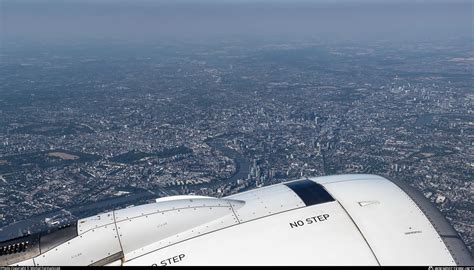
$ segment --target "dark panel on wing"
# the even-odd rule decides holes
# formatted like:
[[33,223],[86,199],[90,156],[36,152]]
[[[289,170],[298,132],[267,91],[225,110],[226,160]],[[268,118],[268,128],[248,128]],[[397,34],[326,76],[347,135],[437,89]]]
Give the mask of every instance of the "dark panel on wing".
[[42,254],[49,250],[63,243],[64,243],[78,235],[77,228],[77,222],[61,227],[53,231],[49,231],[41,234],[40,239],[40,250]]
[[300,181],[295,181],[284,184],[295,192],[307,206],[324,203],[334,201],[336,200],[325,190],[323,186],[313,181],[309,180],[298,180]]

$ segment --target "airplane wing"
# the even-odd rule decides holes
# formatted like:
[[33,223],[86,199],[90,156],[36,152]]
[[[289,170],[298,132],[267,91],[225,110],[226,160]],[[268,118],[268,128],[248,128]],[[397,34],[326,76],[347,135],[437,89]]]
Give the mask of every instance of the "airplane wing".
[[405,183],[374,175],[352,174],[301,179],[264,187],[222,198],[199,196],[173,196],[159,199],[154,203],[113,211],[81,219],[69,226],[45,233],[40,233],[10,240],[0,243],[0,265],[25,265],[40,266],[63,265],[275,265],[473,265],[473,258],[460,237],[439,211],[420,193]]

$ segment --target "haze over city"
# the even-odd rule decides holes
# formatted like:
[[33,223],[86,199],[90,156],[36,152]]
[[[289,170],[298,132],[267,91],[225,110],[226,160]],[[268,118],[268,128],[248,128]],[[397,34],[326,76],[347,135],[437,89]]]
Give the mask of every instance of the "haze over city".
[[423,193],[446,217],[472,252],[474,245],[473,221],[474,132],[473,101],[473,1],[310,1],[230,0],[224,1],[80,0],[2,0],[0,7],[0,241],[50,228],[98,213],[151,201],[169,195],[190,194],[220,197],[297,178],[349,173],[370,173],[400,179]]

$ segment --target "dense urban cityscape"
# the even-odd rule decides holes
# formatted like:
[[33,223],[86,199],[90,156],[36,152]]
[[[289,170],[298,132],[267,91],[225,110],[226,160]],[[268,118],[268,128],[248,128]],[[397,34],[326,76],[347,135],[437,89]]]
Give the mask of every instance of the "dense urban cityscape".
[[404,180],[419,190],[442,211],[472,251],[474,247],[473,177],[474,173],[473,56],[471,41],[459,39],[436,44],[424,43],[396,44],[381,41],[370,45],[353,42],[334,44],[322,42],[270,42],[223,40],[211,46],[203,44],[162,43],[143,47],[110,46],[84,47],[79,43],[72,46],[42,47],[12,46],[2,50],[0,70],[0,240],[64,223],[92,214],[146,202],[164,196],[183,194],[207,195],[221,197],[257,187],[305,177],[350,173],[371,173]]

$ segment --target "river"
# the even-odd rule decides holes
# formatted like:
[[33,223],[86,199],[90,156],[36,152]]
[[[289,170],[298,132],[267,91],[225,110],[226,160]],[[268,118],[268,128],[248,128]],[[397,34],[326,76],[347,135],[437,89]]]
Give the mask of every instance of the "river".
[[[43,228],[45,218],[50,218],[61,214],[66,211],[79,218],[90,216],[114,208],[122,208],[134,204],[138,204],[145,203],[145,201],[167,195],[166,190],[159,189],[151,191],[137,189],[137,192],[123,196],[110,198],[93,203],[89,203],[79,204],[67,209],[52,211],[33,216],[27,219],[16,222],[0,228],[0,241],[4,241],[21,235],[21,232],[29,229],[33,232],[37,231],[37,228]],[[205,187],[214,189],[224,185],[238,180],[247,178],[249,172],[250,162],[241,154],[233,149],[226,147],[223,137],[211,139],[206,141],[207,144],[219,151],[226,156],[234,160],[236,164],[236,171],[231,177],[210,183],[192,186],[189,187],[190,191]]]

